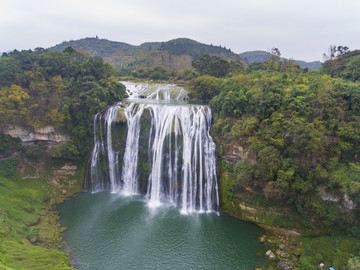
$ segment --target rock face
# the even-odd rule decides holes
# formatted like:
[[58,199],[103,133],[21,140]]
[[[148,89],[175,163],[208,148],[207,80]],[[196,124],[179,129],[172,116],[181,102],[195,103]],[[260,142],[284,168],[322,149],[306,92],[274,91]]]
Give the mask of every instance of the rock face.
[[70,139],[68,135],[66,135],[56,133],[54,127],[50,126],[48,126],[41,128],[36,128],[33,130],[19,126],[11,125],[9,125],[3,129],[3,133],[9,135],[13,137],[19,137],[22,143],[29,143],[37,141],[43,141],[53,143],[57,143],[64,142]]
[[62,167],[56,170],[54,170],[53,175],[54,176],[49,179],[49,183],[57,188],[64,188],[60,190],[60,192],[64,197],[67,193],[66,189],[75,185],[76,184],[76,180],[72,180],[76,173],[77,168],[78,167],[70,164],[67,164]]
[[355,209],[357,205],[353,200],[352,201],[346,192],[342,197],[338,195],[326,193],[324,189],[321,189],[320,191],[320,195],[321,199],[325,201],[329,201],[334,202],[339,204],[343,207],[349,210],[355,210]]
[[346,194],[344,194],[342,205],[346,208],[350,210],[355,210],[356,206],[357,206],[356,202],[355,202],[349,198],[350,197]]
[[126,123],[127,121],[127,119],[123,109],[122,108],[118,108],[118,111],[115,118],[115,122],[118,123]]
[[241,161],[241,157],[236,155],[228,154],[221,156],[222,159],[233,164],[240,163]]

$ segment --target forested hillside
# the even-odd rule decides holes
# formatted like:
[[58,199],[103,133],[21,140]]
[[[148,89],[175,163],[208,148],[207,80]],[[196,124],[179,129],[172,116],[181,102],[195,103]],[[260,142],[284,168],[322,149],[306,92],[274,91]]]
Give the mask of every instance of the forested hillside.
[[106,106],[122,98],[125,94],[124,86],[117,82],[114,69],[100,58],[92,58],[87,53],[68,47],[62,52],[50,52],[43,49],[35,49],[35,51],[16,51],[3,55],[0,59],[0,129],[2,130],[10,125],[18,125],[31,128],[37,128],[52,125],[58,132],[69,134],[72,138],[67,143],[66,147],[73,152],[72,158],[76,158],[76,153],[83,156],[89,147],[88,143],[92,133],[92,128],[89,124],[94,114]]
[[[211,76],[213,69],[205,57],[194,60],[195,68],[200,61],[203,65],[198,70],[204,70],[203,75],[193,80],[190,94],[193,98],[209,100],[214,113],[213,133],[217,142],[219,161],[219,173],[222,190],[223,209],[230,214],[271,227],[293,229],[304,236],[311,236],[311,238],[302,238],[302,247],[298,241],[293,248],[294,257],[301,255],[297,264],[298,269],[315,269],[317,263],[323,262],[329,266],[333,265],[338,269],[356,269],[346,267],[347,262],[353,256],[360,256],[360,206],[360,84],[356,75],[360,68],[357,64],[358,52],[353,51],[325,63],[323,70],[334,77],[318,72],[304,70],[290,62],[280,61],[280,56],[272,55],[266,62],[237,69],[238,75]],[[326,234],[325,239],[312,237]],[[283,265],[288,263],[279,255]],[[345,246],[338,246],[343,242]],[[335,246],[331,246],[332,240]]]
[[195,57],[199,57],[206,53],[212,55],[216,55],[230,61],[231,60],[245,62],[246,59],[234,53],[229,49],[220,46],[206,45],[190,39],[182,38],[172,40],[165,42],[150,42],[135,46],[124,43],[111,41],[105,39],[93,38],[85,38],[78,40],[64,42],[48,49],[51,51],[60,51],[69,46],[86,51],[92,56],[101,56],[107,62],[112,64],[116,67],[123,69],[131,69],[160,67],[177,70],[177,71],[184,70],[191,67],[191,62]]

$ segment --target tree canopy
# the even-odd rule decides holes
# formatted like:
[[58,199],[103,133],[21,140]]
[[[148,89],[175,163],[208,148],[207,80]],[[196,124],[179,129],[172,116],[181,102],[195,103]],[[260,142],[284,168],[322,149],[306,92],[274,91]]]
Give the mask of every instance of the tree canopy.
[[67,156],[75,158],[84,154],[89,146],[87,143],[91,137],[92,131],[92,118],[94,114],[109,105],[119,100],[125,96],[125,87],[118,82],[115,76],[115,70],[99,57],[91,57],[85,52],[68,47],[62,52],[50,52],[41,48],[37,48],[33,51],[15,51],[4,54],[0,59],[0,129],[6,124],[24,125],[35,128],[52,124],[57,130],[71,135],[71,141],[66,144],[64,152],[68,149],[72,154]]

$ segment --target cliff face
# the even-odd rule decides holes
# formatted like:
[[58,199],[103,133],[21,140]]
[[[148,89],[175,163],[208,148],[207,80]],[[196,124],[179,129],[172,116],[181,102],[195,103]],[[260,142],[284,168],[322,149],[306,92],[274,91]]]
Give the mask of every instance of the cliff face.
[[30,143],[38,141],[42,141],[51,144],[55,144],[67,141],[70,137],[65,134],[60,134],[56,132],[53,126],[48,126],[41,128],[30,129],[20,126],[8,125],[3,128],[3,133],[11,136],[12,137],[16,137],[20,138],[20,139],[23,144]]
[[[290,228],[304,232],[317,234],[317,229],[309,227],[305,219],[311,219],[311,213],[307,213],[298,212],[295,207],[284,201],[284,195],[279,193],[278,187],[272,182],[265,182],[255,179],[245,171],[243,171],[243,166],[244,162],[252,166],[256,166],[259,162],[256,157],[252,156],[246,146],[242,144],[242,138],[236,140],[227,138],[228,140],[217,137],[214,133],[214,139],[217,143],[217,147],[221,155],[218,155],[218,176],[221,187],[221,193],[222,209],[226,212],[242,219],[252,221],[264,226],[268,226]],[[337,207],[340,213],[349,217],[354,217],[356,213],[357,203],[350,198],[348,194],[340,191],[336,193],[329,191],[324,187],[320,187],[318,191],[314,191],[313,195],[325,203],[330,204]]]

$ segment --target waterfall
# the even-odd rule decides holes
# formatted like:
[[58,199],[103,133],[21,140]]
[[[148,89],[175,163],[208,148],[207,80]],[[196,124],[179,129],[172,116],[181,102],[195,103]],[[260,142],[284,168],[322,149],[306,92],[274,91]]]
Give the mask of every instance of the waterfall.
[[128,107],[126,107],[125,113],[127,121],[127,125],[128,129],[126,141],[125,152],[123,159],[124,163],[123,165],[121,179],[123,183],[123,193],[128,194],[136,194],[138,190],[137,186],[137,170],[138,158],[139,144],[140,122],[140,118],[143,112],[144,104],[140,104],[138,107],[136,103],[130,103]]
[[151,84],[151,85],[144,83],[120,82],[126,86],[126,91],[130,99],[139,98],[153,99],[162,100],[187,100],[187,93],[185,89],[181,87],[177,86],[173,84]]
[[[170,85],[153,85],[129,83],[125,83],[130,99],[109,108],[105,111],[94,116],[94,146],[90,160],[90,178],[86,181],[88,188],[94,192],[104,189],[108,189],[112,192],[126,195],[144,193],[150,207],[156,207],[163,204],[172,204],[180,207],[182,213],[216,211],[219,203],[216,170],[215,144],[210,135],[210,131],[212,115],[209,107],[203,105],[175,104],[168,101],[183,100],[187,98],[186,92],[183,88]],[[106,129],[106,135],[102,130],[102,120]],[[107,182],[100,174],[107,175]],[[154,98],[157,102],[149,102]],[[108,168],[107,172],[104,167]]]

